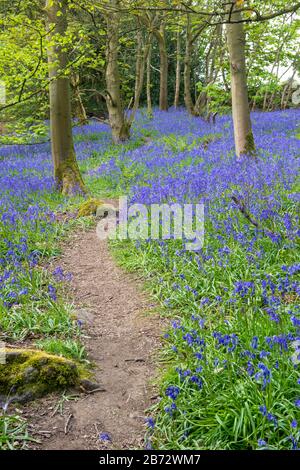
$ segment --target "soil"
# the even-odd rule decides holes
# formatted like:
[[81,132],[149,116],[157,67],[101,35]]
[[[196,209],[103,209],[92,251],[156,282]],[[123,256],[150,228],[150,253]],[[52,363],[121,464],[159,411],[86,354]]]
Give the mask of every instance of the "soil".
[[[65,392],[65,399],[56,394],[28,404],[21,410],[30,423],[30,432],[39,442],[30,444],[31,448],[47,450],[62,449],[135,449],[144,447],[146,409],[157,401],[157,392],[154,385],[156,373],[154,354],[159,344],[162,325],[155,311],[156,307],[142,289],[142,281],[135,276],[129,275],[117,266],[109,251],[107,242],[98,239],[94,229],[75,234],[64,247],[62,256],[57,263],[67,272],[71,272],[70,294],[84,333],[83,340],[90,359],[95,365],[93,381],[99,384],[99,390],[91,393]],[[110,440],[106,442],[98,438],[103,433],[108,433]]]

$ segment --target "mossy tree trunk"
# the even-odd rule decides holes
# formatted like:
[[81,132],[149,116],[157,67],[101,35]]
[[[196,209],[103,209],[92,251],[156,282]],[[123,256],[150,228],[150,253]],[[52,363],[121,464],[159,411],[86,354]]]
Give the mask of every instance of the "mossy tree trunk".
[[66,73],[67,61],[67,55],[61,44],[66,34],[68,25],[67,20],[67,0],[46,0],[46,20],[48,32],[48,45],[47,52],[50,83],[49,87],[50,109],[50,124],[52,155],[54,167],[54,177],[56,182],[57,188],[65,194],[70,194],[78,190],[84,191],[84,184],[78,166],[75,153],[73,140],[72,127],[70,85],[70,81],[69,77]]
[[128,140],[130,136],[130,123],[126,118],[121,99],[120,80],[118,61],[119,41],[119,31],[120,17],[121,13],[119,12],[120,0],[110,0],[111,11],[107,15],[107,37],[106,60],[106,100],[109,117],[109,120],[112,132],[112,137],[115,143],[119,143]]
[[245,53],[245,35],[242,19],[241,13],[235,9],[237,0],[233,0],[231,5],[228,6],[229,9],[228,18],[232,22],[227,24],[226,28],[227,32],[227,41],[230,59],[231,77],[232,112],[233,116],[236,155],[240,157],[245,154],[255,154],[255,146],[252,129],[248,96],[246,68]]

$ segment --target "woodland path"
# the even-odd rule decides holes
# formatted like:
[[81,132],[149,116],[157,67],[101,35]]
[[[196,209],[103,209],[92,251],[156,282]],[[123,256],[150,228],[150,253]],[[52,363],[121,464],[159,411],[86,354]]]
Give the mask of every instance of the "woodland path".
[[[129,275],[117,266],[109,251],[107,241],[101,241],[97,238],[95,229],[75,234],[64,247],[62,257],[58,260],[65,272],[71,272],[70,298],[75,305],[78,318],[83,322],[84,342],[91,361],[95,364],[95,375],[93,380],[106,390],[88,394],[80,394],[78,399],[64,402],[63,411],[54,413],[59,396],[50,396],[32,403],[25,408],[25,414],[29,419],[33,435],[42,442],[31,447],[38,449],[126,449],[144,447],[145,423],[145,410],[158,399],[153,383],[155,375],[154,353],[158,345],[161,332],[161,325],[157,315],[154,311],[155,306],[142,290],[142,282],[135,276]],[[102,442],[99,438],[100,433],[108,433],[112,442]]]

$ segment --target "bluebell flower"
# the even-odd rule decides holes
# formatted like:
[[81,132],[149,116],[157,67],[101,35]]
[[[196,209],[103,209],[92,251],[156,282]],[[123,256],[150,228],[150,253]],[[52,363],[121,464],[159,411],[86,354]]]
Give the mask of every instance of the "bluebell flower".
[[292,435],[290,435],[289,438],[292,442],[292,450],[298,450],[298,440]]
[[261,351],[259,355],[260,359],[263,359],[269,356],[270,356],[271,353],[266,351]]
[[199,352],[196,352],[195,355],[196,358],[200,360],[204,359],[203,358],[203,354]]
[[193,383],[195,383],[198,387],[200,390],[203,386],[203,382],[201,378],[195,375],[194,375],[190,377],[190,381]]
[[267,407],[265,405],[261,405],[259,408],[259,411],[264,415],[262,416],[267,416]]
[[147,425],[149,428],[154,429],[155,425],[155,422],[153,418],[149,417],[150,418],[146,418],[146,421],[145,419]]
[[174,401],[170,406],[166,406],[164,409],[166,413],[170,415],[171,417],[173,416],[175,411],[176,411],[177,407]]
[[165,395],[169,397],[173,400],[177,400],[176,399],[180,392],[180,388],[177,386],[171,385],[168,387],[167,388],[165,392]]
[[279,323],[280,319],[279,315],[276,312],[274,308],[266,308],[266,311],[269,316],[271,320],[277,323]]
[[242,297],[244,297],[247,295],[251,294],[252,295],[254,293],[255,287],[254,283],[251,281],[239,281],[235,283],[235,287],[234,292]]
[[256,336],[254,336],[251,341],[251,346],[253,349],[257,349],[258,345],[258,337]]
[[249,376],[253,376],[255,371],[255,369],[253,363],[250,361],[248,361],[247,364],[247,371],[249,375]]
[[264,363],[260,362],[257,367],[261,370],[255,374],[255,379],[257,380],[261,380],[262,378],[262,388],[265,389],[267,384],[270,383],[271,379],[271,372],[268,368]]
[[293,324],[293,326],[298,327],[300,327],[300,319],[299,319],[295,316],[293,316],[295,315],[291,316],[291,320]]
[[100,441],[105,442],[111,442],[111,440],[112,440],[110,435],[106,432],[102,432],[101,434],[100,432],[99,439]]
[[259,439],[258,442],[258,446],[261,447],[265,447],[267,444],[265,440],[261,439]]
[[150,439],[147,439],[145,445],[145,449],[147,450],[151,450],[153,449],[152,444]]
[[48,285],[48,289],[49,297],[54,301],[56,301],[57,300],[56,289],[53,285]]

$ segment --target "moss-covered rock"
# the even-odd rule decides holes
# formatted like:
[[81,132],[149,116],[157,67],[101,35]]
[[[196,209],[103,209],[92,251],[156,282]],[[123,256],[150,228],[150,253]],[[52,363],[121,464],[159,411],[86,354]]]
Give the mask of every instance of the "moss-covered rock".
[[98,207],[102,206],[104,202],[100,200],[95,198],[90,198],[84,202],[79,206],[78,213],[78,217],[88,216],[92,215],[96,215]]
[[51,355],[39,350],[23,349],[13,349],[5,348],[5,364],[0,364],[0,398],[4,399],[8,396],[11,401],[25,402],[55,390],[80,385],[81,381],[80,373],[76,363],[62,357]]

